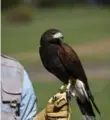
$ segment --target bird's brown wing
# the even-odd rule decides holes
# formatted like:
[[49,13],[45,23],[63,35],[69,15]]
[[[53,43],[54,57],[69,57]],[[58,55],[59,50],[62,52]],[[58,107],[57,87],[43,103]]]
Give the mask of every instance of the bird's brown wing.
[[98,108],[95,103],[94,98],[92,95],[91,91],[88,84],[87,78],[84,71],[83,67],[77,55],[73,49],[68,45],[67,44],[63,44],[62,47],[59,48],[58,52],[58,56],[63,65],[70,76],[70,77],[72,76],[74,78],[81,80],[85,85],[85,87],[87,91],[87,93],[92,103],[99,114],[101,115],[101,114]]
[[62,47],[59,48],[58,52],[58,56],[60,60],[64,66],[66,70],[70,76],[71,77],[75,78],[76,79],[80,79],[84,84],[85,82],[85,85],[88,89],[88,85],[86,76],[84,70],[80,61],[79,58],[76,53],[69,45],[64,43],[63,45],[62,43]]

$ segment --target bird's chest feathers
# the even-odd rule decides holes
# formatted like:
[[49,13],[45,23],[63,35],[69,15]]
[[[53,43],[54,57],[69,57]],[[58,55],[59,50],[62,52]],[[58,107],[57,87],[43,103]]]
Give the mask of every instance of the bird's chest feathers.
[[[43,61],[49,66],[51,65],[52,66],[57,64],[58,63],[57,52],[57,48],[53,47],[49,47],[47,48],[42,50]],[[44,58],[44,56],[45,56],[45,57]],[[53,63],[54,63],[54,64],[53,65]]]

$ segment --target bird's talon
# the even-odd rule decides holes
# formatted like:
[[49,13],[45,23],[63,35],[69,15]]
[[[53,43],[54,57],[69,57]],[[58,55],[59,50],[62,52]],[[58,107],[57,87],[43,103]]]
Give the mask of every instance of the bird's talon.
[[71,92],[70,91],[66,91],[67,100],[70,101],[71,99]]

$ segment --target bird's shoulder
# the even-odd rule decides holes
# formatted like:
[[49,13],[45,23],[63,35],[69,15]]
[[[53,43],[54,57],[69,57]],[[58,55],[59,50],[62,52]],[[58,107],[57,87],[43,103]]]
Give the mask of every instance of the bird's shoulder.
[[69,45],[65,43],[64,44],[63,42],[62,47],[59,48],[59,55],[62,56],[63,56],[72,60],[73,61],[80,59],[78,57],[78,56],[73,48]]

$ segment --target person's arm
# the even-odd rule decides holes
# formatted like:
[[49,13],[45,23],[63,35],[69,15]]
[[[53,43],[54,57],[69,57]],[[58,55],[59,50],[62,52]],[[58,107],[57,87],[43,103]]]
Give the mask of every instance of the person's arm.
[[37,104],[36,101],[37,103],[36,98],[34,91],[31,81],[29,78],[29,77],[26,71],[24,69],[24,76],[23,85],[22,94],[22,98],[20,106],[20,120],[33,120],[37,112]]

